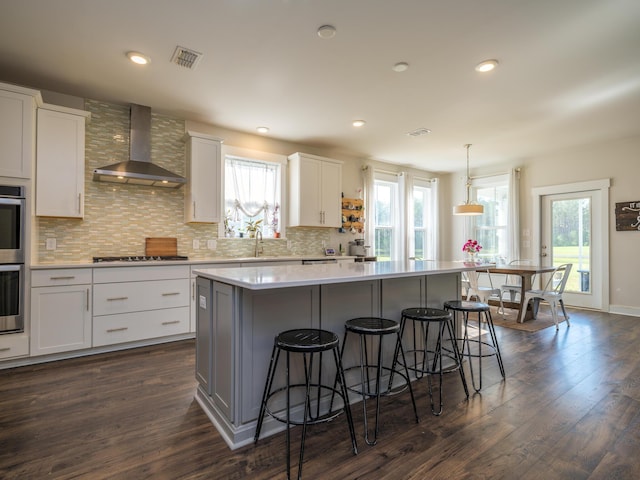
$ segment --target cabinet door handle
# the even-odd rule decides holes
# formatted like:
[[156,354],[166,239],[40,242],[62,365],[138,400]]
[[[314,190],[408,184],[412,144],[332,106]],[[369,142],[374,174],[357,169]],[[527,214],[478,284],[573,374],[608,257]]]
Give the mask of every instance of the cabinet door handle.
[[123,297],[117,297],[107,298],[107,301],[115,301],[126,300],[130,297],[126,297],[127,296]]
[[174,321],[168,321],[162,322],[162,325],[165,325],[178,324],[181,322],[177,320]]
[[197,282],[193,281],[192,284],[192,300],[196,301],[195,300],[195,289],[196,291],[195,283]]
[[78,196],[78,212],[80,215],[81,211],[81,195],[83,194],[79,193]]
[[90,290],[91,289],[87,288],[86,293],[86,310],[89,311],[90,309],[89,305],[90,299]]
[[165,292],[167,293],[163,293],[160,295],[165,296],[171,296],[180,295],[180,292]]
[[107,333],[111,333],[115,332],[124,331],[128,330],[128,327],[121,327],[119,328],[107,329],[106,331]]
[[70,280],[75,278],[75,276],[54,276],[50,277],[50,280]]
[[196,219],[197,219],[196,210],[196,201],[193,201],[193,218]]
[[0,348],[0,352],[4,352],[9,351],[12,349],[9,347],[3,347],[5,348]]

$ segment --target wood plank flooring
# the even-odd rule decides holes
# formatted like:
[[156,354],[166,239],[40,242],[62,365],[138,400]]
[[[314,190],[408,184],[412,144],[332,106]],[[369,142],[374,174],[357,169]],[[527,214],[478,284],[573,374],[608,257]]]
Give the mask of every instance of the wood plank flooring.
[[[571,327],[562,324],[558,333],[553,327],[533,333],[497,328],[508,379],[502,382],[494,359],[484,362],[483,390],[466,401],[457,375],[447,375],[444,386],[445,404],[442,417],[430,415],[425,380],[417,382],[420,424],[414,423],[407,393],[384,400],[379,444],[368,447],[362,439],[362,413],[359,403],[353,409],[358,436],[359,455],[352,455],[344,418],[308,429],[303,476],[309,479],[640,479],[640,318],[571,309]],[[284,433],[231,452],[194,400],[194,341],[181,342],[0,371],[0,479],[264,479],[285,478]]]

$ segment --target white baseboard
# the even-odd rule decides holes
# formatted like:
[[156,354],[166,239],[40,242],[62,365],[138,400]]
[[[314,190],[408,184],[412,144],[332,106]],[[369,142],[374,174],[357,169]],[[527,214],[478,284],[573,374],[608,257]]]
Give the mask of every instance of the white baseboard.
[[611,313],[625,315],[640,317],[640,307],[636,307],[620,305],[610,305],[609,312]]

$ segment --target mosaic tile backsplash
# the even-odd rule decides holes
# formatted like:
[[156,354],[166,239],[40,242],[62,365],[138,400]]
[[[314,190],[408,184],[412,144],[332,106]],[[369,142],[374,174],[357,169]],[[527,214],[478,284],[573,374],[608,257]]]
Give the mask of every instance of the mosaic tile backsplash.
[[[172,189],[94,182],[91,175],[95,168],[126,160],[129,154],[129,107],[92,100],[85,100],[85,109],[91,112],[91,121],[87,124],[85,138],[85,219],[72,219],[39,217],[35,220],[38,242],[36,262],[42,264],[89,262],[96,256],[143,255],[146,237],[178,237],[178,254],[196,260],[204,260],[216,257],[244,257],[253,255],[254,241],[250,239],[236,239],[218,238],[218,224],[184,224],[184,188]],[[184,133],[184,120],[152,113],[152,162],[183,176],[186,171]],[[264,239],[264,255],[318,255],[323,253],[323,244],[331,246],[332,229],[320,228],[287,228],[283,239]],[[56,238],[57,250],[46,250],[45,245],[48,238]],[[216,240],[216,250],[207,249],[207,240]],[[193,240],[199,240],[200,249],[193,249]]]

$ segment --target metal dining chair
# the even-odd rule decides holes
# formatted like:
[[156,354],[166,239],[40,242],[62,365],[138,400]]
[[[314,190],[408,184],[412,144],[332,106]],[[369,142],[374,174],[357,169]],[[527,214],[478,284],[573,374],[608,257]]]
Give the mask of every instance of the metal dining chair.
[[[554,321],[556,326],[556,330],[559,330],[557,314],[557,307],[560,306],[568,326],[570,326],[569,317],[566,312],[562,296],[573,264],[563,264],[555,268],[542,290],[527,290],[524,294],[524,299],[520,322],[523,322],[527,307],[529,301],[539,302],[543,300],[549,303]],[[536,312],[538,308],[534,308],[533,311]]]
[[[515,303],[516,295],[521,292],[522,288],[521,282],[522,280],[519,275],[506,275],[505,284],[501,285],[500,289],[501,291],[501,298],[505,293],[509,293],[509,300]],[[521,259],[509,262],[509,265],[532,265],[532,260],[519,260]],[[532,283],[534,281],[535,275],[533,275],[531,279]]]
[[[501,294],[501,289],[494,287],[491,275],[488,270],[477,270],[475,271],[470,271],[464,272],[463,285],[466,281],[468,285],[467,290],[467,296],[466,300],[470,301],[473,296],[477,296],[478,302],[484,303],[488,303],[488,299],[495,296],[499,299],[500,309],[497,311],[504,317],[504,307]],[[489,286],[480,285],[479,280],[480,273],[486,273],[489,280]]]

